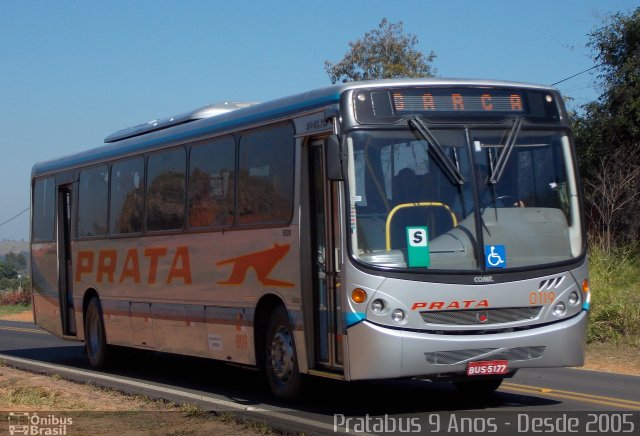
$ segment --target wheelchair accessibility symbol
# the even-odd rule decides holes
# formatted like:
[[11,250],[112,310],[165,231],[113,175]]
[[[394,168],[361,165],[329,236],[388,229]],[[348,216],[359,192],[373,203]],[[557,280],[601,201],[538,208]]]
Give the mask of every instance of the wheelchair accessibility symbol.
[[506,268],[506,249],[504,245],[485,245],[485,259],[487,268]]

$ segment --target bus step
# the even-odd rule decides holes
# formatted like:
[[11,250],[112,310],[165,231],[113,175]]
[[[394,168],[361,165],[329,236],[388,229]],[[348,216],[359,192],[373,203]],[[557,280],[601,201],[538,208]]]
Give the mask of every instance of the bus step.
[[332,372],[320,370],[313,369],[309,369],[308,374],[310,375],[338,380],[345,380],[344,375]]

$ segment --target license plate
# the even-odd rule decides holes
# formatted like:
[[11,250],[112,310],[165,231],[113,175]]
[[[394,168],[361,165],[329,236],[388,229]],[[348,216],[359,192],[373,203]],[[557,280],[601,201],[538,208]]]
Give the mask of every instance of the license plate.
[[508,371],[508,360],[495,360],[493,361],[486,361],[470,362],[467,366],[467,376],[489,375],[493,375],[506,374]]

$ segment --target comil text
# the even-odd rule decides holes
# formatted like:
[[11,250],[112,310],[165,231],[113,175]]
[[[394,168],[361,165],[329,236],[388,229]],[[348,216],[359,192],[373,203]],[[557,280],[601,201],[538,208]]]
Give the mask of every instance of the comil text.
[[[180,246],[173,250],[163,247],[151,247],[143,249],[133,248],[128,250],[124,256],[114,249],[78,251],[76,255],[75,272],[75,281],[79,282],[84,279],[91,278],[97,283],[119,283],[130,282],[138,284],[144,281],[148,284],[154,284],[158,282],[163,282],[169,284],[179,280],[186,284],[192,283],[189,249],[185,246]],[[170,265],[170,269],[162,268],[163,264]],[[159,275],[159,270],[167,272]]]

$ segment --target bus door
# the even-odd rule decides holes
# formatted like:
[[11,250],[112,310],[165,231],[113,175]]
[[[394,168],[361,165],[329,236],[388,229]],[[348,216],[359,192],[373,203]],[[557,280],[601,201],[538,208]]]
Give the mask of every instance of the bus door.
[[311,276],[313,292],[314,329],[313,342],[314,346],[315,366],[319,369],[342,369],[342,341],[338,323],[340,310],[337,295],[339,288],[339,268],[340,262],[338,258],[339,236],[339,184],[328,180],[326,175],[325,158],[325,141],[312,141],[309,146],[308,157],[309,220],[311,260]]
[[66,184],[64,185],[58,185],[57,192],[58,197],[57,224],[58,270],[58,297],[59,301],[63,335],[76,335],[75,317],[74,310],[72,280],[71,234],[72,210],[73,193],[72,184]]

